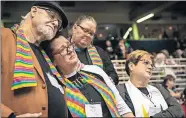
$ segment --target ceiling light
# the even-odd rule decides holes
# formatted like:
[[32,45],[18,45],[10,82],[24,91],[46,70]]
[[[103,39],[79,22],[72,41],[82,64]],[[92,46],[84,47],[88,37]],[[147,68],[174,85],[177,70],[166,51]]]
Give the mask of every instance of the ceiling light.
[[136,22],[139,23],[144,21],[154,16],[154,14],[152,13],[144,17],[137,20]]
[[131,31],[132,31],[132,27],[129,27],[124,36],[123,35],[123,39],[126,39]]

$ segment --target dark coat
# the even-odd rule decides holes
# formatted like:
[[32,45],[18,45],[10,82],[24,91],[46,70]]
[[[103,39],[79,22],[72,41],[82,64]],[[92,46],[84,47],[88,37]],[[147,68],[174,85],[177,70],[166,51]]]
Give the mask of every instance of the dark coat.
[[[108,53],[99,47],[95,46],[97,50],[98,54],[99,53],[101,60],[102,58],[103,65],[103,69],[107,74],[109,76],[112,78],[116,86],[118,84],[119,80],[118,81],[118,76],[111,61],[109,56]],[[80,51],[76,51],[76,52],[78,56],[78,57],[82,63],[89,65],[92,65],[92,62],[88,53],[87,47],[86,49],[84,49]]]

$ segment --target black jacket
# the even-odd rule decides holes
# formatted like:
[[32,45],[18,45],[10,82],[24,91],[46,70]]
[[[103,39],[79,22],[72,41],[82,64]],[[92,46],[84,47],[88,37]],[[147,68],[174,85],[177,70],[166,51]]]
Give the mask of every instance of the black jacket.
[[[163,117],[167,117],[165,118],[174,117],[183,117],[184,115],[183,111],[180,104],[176,101],[176,99],[172,97],[166,89],[160,85],[152,85],[155,87],[160,91],[166,102],[168,106],[168,109],[165,110],[150,117],[158,117],[156,118]],[[135,112],[133,104],[129,95],[126,88],[125,84],[120,84],[122,85],[118,85],[117,87],[120,93],[120,94],[125,101],[126,103],[129,107],[135,116]]]
[[[118,81],[118,76],[111,61],[109,56],[108,53],[99,47],[95,46],[97,50],[98,54],[99,53],[101,60],[102,58],[103,65],[103,69],[107,74],[109,76],[112,78],[116,86],[118,84],[119,80]],[[92,62],[88,53],[88,51],[86,47],[85,49],[83,49],[79,51],[76,50],[77,55],[81,62],[87,65],[92,65]]]

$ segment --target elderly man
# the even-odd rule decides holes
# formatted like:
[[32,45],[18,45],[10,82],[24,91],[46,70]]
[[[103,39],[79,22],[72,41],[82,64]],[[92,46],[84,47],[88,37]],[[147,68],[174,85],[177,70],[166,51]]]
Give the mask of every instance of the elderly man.
[[49,40],[53,39],[58,31],[63,29],[67,27],[68,23],[67,17],[61,7],[57,3],[53,2],[35,2],[31,8],[30,12],[24,17],[24,19],[19,26],[11,30],[7,28],[2,28],[2,39],[1,44],[2,63],[1,96],[2,97],[1,108],[2,117],[7,117],[11,118],[20,117],[39,117],[37,116],[53,118],[63,117],[67,117],[67,107],[64,98],[62,84],[60,85],[57,83],[54,84],[54,81],[60,80],[61,77],[53,65],[51,64],[50,60],[40,46],[40,43],[45,40]]
[[129,76],[130,76],[130,80],[123,85],[125,86],[120,86],[119,89],[125,101],[136,117],[181,117],[183,116],[183,112],[180,105],[177,102],[168,92],[164,87],[157,85],[153,86],[148,84],[151,77],[154,64],[153,60],[153,56],[149,53],[145,51],[141,50],[136,50],[129,54],[129,55],[126,61],[126,71]]
[[49,56],[53,61],[54,65],[56,65],[57,68],[60,73],[64,78],[65,90],[65,94],[67,105],[69,110],[69,114],[73,117],[119,117],[120,115],[124,117],[131,117],[133,116],[130,109],[128,107],[120,95],[114,84],[111,81],[106,73],[99,67],[95,65],[85,65],[80,62],[75,52],[73,45],[73,43],[69,43],[69,41],[63,37],[61,36],[57,38],[56,38],[50,42],[50,46],[46,45],[43,46],[45,46],[47,51],[46,51]]
[[72,28],[71,41],[75,43],[75,49],[79,59],[80,59],[81,62],[87,65],[96,65],[102,68],[109,76],[113,82],[117,85],[119,81],[118,80],[118,76],[109,57],[108,53],[107,53],[102,49],[100,47],[94,46],[92,44],[94,36],[96,32],[97,23],[96,22],[94,18],[90,16],[82,15],[84,16],[80,16],[75,23]]

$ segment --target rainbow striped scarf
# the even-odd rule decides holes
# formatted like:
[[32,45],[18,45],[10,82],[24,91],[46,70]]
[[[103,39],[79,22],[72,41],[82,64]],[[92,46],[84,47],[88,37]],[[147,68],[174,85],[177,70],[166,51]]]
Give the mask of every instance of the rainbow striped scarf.
[[88,50],[89,55],[92,61],[93,65],[96,65],[102,68],[103,70],[103,63],[100,57],[100,56],[97,51],[95,47],[93,46],[87,48]]
[[[63,80],[66,82],[64,82],[66,86],[65,91],[65,95],[68,108],[70,111],[72,116],[75,117],[86,117],[85,110],[85,104],[87,104],[89,103],[87,99],[85,97],[73,83],[66,78]],[[80,71],[79,74],[80,74],[82,78],[80,80],[84,83],[88,83],[94,87],[100,94],[104,100],[113,118],[114,117],[120,117],[120,116],[117,110],[116,105],[115,97],[111,90],[101,81],[97,79],[93,76],[85,73],[85,72]]]
[[[15,62],[14,75],[11,90],[13,90],[26,87],[33,87],[37,86],[37,82],[35,78],[35,76],[33,70],[34,68],[32,59],[31,50],[31,49],[24,35],[24,33],[22,29],[18,29],[18,30],[13,27],[12,30],[17,33],[16,55],[16,60]],[[44,57],[48,63],[53,74],[54,74],[59,78],[57,79],[62,79],[62,78],[53,65],[51,61],[48,57],[44,51],[45,50],[41,50],[42,53]]]

